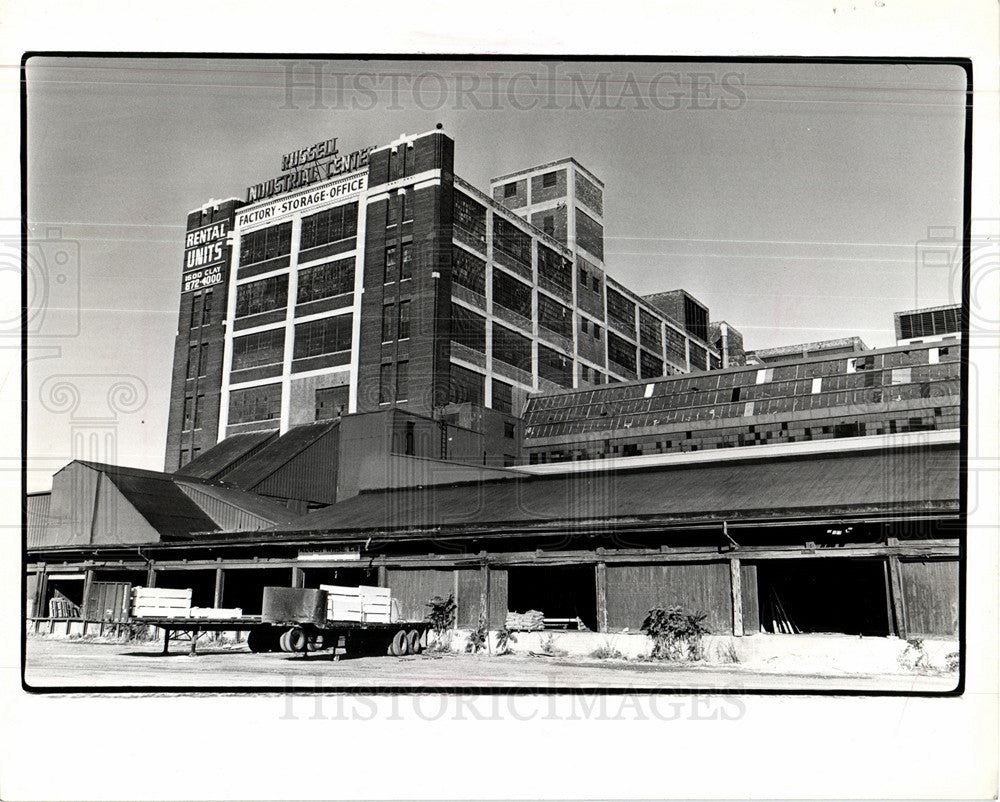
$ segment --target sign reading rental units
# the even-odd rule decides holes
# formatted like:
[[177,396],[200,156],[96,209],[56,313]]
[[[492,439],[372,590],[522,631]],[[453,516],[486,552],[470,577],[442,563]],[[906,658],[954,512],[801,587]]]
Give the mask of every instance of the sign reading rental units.
[[222,271],[225,254],[226,239],[229,232],[228,220],[220,222],[191,231],[186,234],[182,286],[182,292],[189,292],[222,283]]

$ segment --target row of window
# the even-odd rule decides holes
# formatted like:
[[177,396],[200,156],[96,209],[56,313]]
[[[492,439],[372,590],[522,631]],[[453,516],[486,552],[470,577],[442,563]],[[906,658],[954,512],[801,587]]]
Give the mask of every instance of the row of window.
[[410,300],[403,300],[398,303],[388,303],[383,306],[382,325],[382,342],[389,342],[395,339],[403,340],[410,338]]
[[[352,314],[324,318],[296,325],[294,333],[293,359],[298,359],[341,352],[350,350],[352,342]],[[271,364],[277,364],[283,362],[285,328],[275,328],[233,338],[232,348],[232,367],[234,371]]]
[[[355,277],[355,265],[353,257],[303,269],[298,274],[296,302],[300,304],[353,292]],[[241,284],[237,287],[236,317],[242,317],[285,308],[287,304],[288,286],[288,274],[283,274]]]
[[[301,219],[300,251],[351,238],[357,236],[358,214],[358,202],[353,202],[325,210]],[[245,234],[241,237],[239,263],[241,267],[291,254],[291,221]]]

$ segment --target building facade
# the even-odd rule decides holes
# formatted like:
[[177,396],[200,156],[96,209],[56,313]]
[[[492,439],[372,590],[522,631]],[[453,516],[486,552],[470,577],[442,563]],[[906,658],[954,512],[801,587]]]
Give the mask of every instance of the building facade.
[[720,367],[720,354],[707,341],[707,310],[688,296],[688,306],[704,312],[702,323],[637,296],[605,273],[602,183],[572,158],[494,180],[492,198],[454,175],[454,141],[437,130],[341,156],[334,139],[284,156],[281,176],[249,188],[246,204],[233,199],[189,218],[189,240],[214,247],[211,277],[185,282],[175,354],[166,468],[173,471],[224,437],[254,431],[278,429],[396,405],[428,417],[458,420],[464,405],[481,406],[503,416],[518,418],[530,393]]

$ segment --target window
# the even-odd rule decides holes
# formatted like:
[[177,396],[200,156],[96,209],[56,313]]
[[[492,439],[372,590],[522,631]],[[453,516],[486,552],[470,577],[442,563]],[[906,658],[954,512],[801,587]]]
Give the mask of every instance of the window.
[[590,330],[590,321],[586,318],[581,315],[579,319],[580,321],[580,332],[583,334],[588,334]]
[[379,404],[385,404],[392,402],[392,365],[390,363],[380,365],[379,394]]
[[551,249],[539,244],[538,249],[538,273],[540,283],[548,289],[552,288],[557,294],[572,297],[572,264]]
[[512,440],[515,436],[515,424],[511,421],[504,421],[504,437]]
[[239,263],[241,267],[282,256],[289,255],[291,248],[291,221],[243,235],[240,241],[240,256]]
[[634,335],[635,325],[635,304],[614,289],[608,288],[607,295],[607,314],[610,321],[618,324],[615,328],[620,328]]
[[603,237],[603,228],[599,223],[577,208],[576,213],[576,224],[577,244],[599,259],[604,260]]
[[204,377],[207,375],[208,349],[209,344],[203,341],[200,345],[198,359],[198,377]]
[[480,295],[485,297],[485,262],[473,256],[463,249],[455,246],[453,250],[452,281]]
[[686,362],[687,356],[686,352],[685,337],[680,333],[667,325],[666,329],[667,358],[676,364],[682,366],[686,366]]
[[599,294],[601,293],[601,285],[600,276],[594,275],[590,278],[592,278],[592,288],[591,286],[593,292]]
[[412,274],[412,243],[404,243],[401,247],[401,259],[400,280],[411,278]]
[[476,247],[480,250],[484,249],[486,241],[486,208],[457,190],[454,194],[454,226],[460,239]]
[[408,399],[408,361],[402,361],[397,363],[396,368],[396,393],[395,395],[396,401],[404,401]]
[[393,332],[395,320],[395,305],[390,303],[383,306],[382,325],[382,343],[390,342],[393,338]]
[[357,233],[358,203],[354,202],[326,210],[302,219],[302,225],[300,251],[354,237]]
[[397,336],[401,340],[410,338],[410,306],[411,302],[408,300],[399,302],[399,310]]
[[486,348],[486,319],[462,306],[452,303],[451,308],[451,341],[485,354]]
[[[708,341],[708,313],[706,309],[698,304],[689,297],[685,296],[684,301],[685,328],[700,339],[704,341]],[[702,362],[701,367],[706,366]]]
[[550,236],[555,236],[555,219],[554,215],[544,215],[542,219],[542,229],[544,233]]
[[202,326],[208,325],[211,321],[211,317],[213,296],[213,292],[209,290],[204,293],[201,322]]
[[400,218],[402,222],[407,222],[412,221],[413,217],[412,212],[412,205],[409,201],[408,194],[404,191],[399,195],[400,211]]
[[384,283],[389,283],[395,280],[395,271],[397,264],[398,255],[396,246],[390,246],[385,249],[384,274]]
[[350,350],[352,339],[352,315],[345,314],[300,324],[295,327],[294,359],[298,359]]
[[635,346],[620,338],[613,334],[608,334],[608,358],[631,372],[636,372],[636,351]]
[[183,419],[183,430],[187,431],[193,429],[194,415],[194,396],[186,396],[184,400]]
[[230,425],[245,422],[273,420],[277,421],[280,416],[281,398],[281,384],[270,384],[251,388],[234,390],[230,392],[229,414],[228,421]]
[[186,378],[191,379],[197,377],[199,345],[195,344],[190,344],[189,349],[187,363]]
[[307,268],[298,272],[297,303],[304,303],[353,292],[355,279],[355,263],[353,258],[347,258],[325,264]]
[[349,399],[349,388],[346,384],[335,387],[325,388],[319,388],[315,390],[315,420],[327,420],[340,417],[347,412]]
[[507,328],[494,323],[493,328],[493,358],[530,373],[532,369],[532,347],[531,340]]
[[538,375],[565,387],[573,387],[573,369],[572,358],[539,344],[538,349]]
[[640,344],[648,348],[653,351],[659,352],[662,348],[661,322],[655,316],[640,307],[639,312],[639,326]]
[[248,283],[240,284],[237,288],[236,317],[242,317],[266,312],[285,307],[287,303],[288,275],[284,274]]
[[518,265],[529,270],[531,266],[531,237],[512,223],[498,215],[494,215],[493,222],[494,251],[508,258]]
[[664,375],[663,364],[662,360],[658,359],[644,351],[640,349],[640,378],[654,378]]
[[232,370],[238,370],[283,362],[285,328],[277,328],[233,338],[232,347]]
[[548,188],[555,187],[557,183],[557,172],[550,172],[542,175],[542,187]]
[[479,405],[484,404],[484,383],[485,379],[483,375],[453,364],[449,368],[450,373],[449,396],[449,403],[464,403],[469,402]]
[[538,293],[538,311],[539,325],[565,337],[572,339],[572,312],[566,307],[545,295]]
[[503,272],[498,270],[493,270],[493,302],[530,320],[532,316],[531,286],[523,283]]
[[513,414],[513,386],[495,379],[492,382],[492,408],[497,411],[509,414]]
[[202,319],[202,313],[203,293],[197,293],[192,296],[192,304],[190,322],[190,328],[200,327]]
[[386,202],[387,203],[386,214],[386,227],[388,228],[396,226],[399,221],[399,211],[396,199],[392,197],[389,197]]
[[689,342],[691,363],[690,366],[692,370],[704,370],[707,366],[707,352],[703,347],[699,346],[693,342]]
[[585,289],[589,289],[588,273],[585,269],[581,267],[578,272],[578,282],[581,288]]
[[507,198],[516,197],[517,193],[517,182],[512,182],[504,185],[504,197]]

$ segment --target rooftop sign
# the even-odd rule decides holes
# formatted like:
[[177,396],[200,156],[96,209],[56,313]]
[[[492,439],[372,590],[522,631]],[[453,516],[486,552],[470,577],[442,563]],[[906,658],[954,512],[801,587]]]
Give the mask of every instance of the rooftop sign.
[[276,177],[249,187],[247,191],[247,204],[253,202],[332,178],[338,175],[358,170],[368,165],[369,154],[376,148],[372,146],[341,155],[337,148],[337,138],[333,138],[284,154],[281,160],[282,175]]

